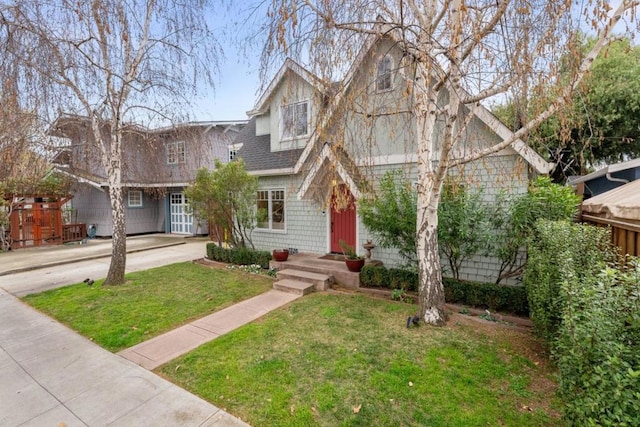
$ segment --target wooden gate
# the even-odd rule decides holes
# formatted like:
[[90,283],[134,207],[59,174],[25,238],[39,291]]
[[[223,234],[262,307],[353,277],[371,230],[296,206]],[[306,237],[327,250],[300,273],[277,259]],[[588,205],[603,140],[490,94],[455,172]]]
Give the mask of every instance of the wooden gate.
[[62,212],[61,207],[67,200],[62,201],[58,200],[50,202],[41,201],[48,199],[35,197],[36,198],[26,198],[22,201],[14,202],[10,218],[10,224],[11,248],[15,249],[53,244],[61,244],[63,241],[63,233]]

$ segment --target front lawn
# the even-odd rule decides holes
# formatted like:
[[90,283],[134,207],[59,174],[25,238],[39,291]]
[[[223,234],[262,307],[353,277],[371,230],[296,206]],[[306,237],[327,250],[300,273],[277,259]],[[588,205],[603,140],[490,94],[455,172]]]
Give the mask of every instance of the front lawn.
[[67,325],[110,351],[116,352],[221,309],[269,290],[274,282],[271,278],[235,271],[213,268],[187,262],[160,267],[127,275],[127,282],[119,286],[102,287],[100,280],[90,287],[83,283],[24,297],[24,301]]
[[158,369],[162,375],[255,426],[487,426],[527,426],[562,425],[554,396],[556,384],[536,340],[528,333],[455,314],[445,328],[422,327],[406,329],[406,317],[414,312],[415,306],[359,296],[322,293],[307,296],[250,324],[221,337]]

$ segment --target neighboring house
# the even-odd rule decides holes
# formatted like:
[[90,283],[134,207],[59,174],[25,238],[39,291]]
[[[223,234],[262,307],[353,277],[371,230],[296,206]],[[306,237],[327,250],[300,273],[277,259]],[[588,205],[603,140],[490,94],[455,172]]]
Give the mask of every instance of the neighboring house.
[[[232,143],[247,120],[231,121],[189,122],[170,127],[148,130],[133,126],[126,129],[124,134],[123,179],[127,234],[135,234],[159,232],[190,235],[208,233],[207,224],[195,222],[187,207],[188,202],[183,191],[193,180],[198,169],[202,167],[214,168],[214,158],[226,162],[234,158],[239,147]],[[56,169],[74,178],[77,183],[74,187],[72,205],[74,221],[94,225],[95,236],[111,236],[113,231],[111,210],[106,175],[97,153],[98,147],[86,141],[92,137],[86,118],[66,115],[58,119],[50,131],[51,135],[67,139],[69,143],[61,149],[54,160]]]
[[619,163],[609,165],[587,175],[576,177],[572,177],[567,181],[567,185],[571,185],[575,187],[578,194],[582,194],[585,199],[610,191],[634,180],[640,179],[640,158]]
[[[417,177],[415,122],[408,109],[411,98],[406,95],[406,81],[398,64],[407,60],[387,36],[369,39],[342,82],[327,84],[292,60],[287,59],[249,115],[251,119],[235,141],[243,146],[237,154],[244,160],[249,173],[260,178],[256,206],[268,214],[252,233],[253,243],[260,249],[292,248],[302,252],[321,254],[341,251],[340,240],[354,245],[359,254],[365,253],[361,245],[369,239],[376,240],[362,223],[358,215],[358,200],[377,184],[380,177],[388,170],[401,168],[411,180]],[[483,197],[491,200],[502,190],[518,193],[526,192],[529,176],[548,173],[552,166],[519,140],[510,147],[496,154],[451,171],[450,175],[464,175],[465,182],[484,187]],[[471,122],[462,151],[498,142],[513,134],[487,110],[481,108]],[[461,278],[473,280],[496,280],[497,260],[478,256],[463,269]],[[388,265],[398,265],[401,261],[396,250],[376,247],[372,256]]]

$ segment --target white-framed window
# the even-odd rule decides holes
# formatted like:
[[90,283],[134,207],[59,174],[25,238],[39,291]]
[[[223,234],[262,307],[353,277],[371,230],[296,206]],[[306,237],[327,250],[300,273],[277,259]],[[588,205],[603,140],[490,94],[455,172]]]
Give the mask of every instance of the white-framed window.
[[128,207],[142,207],[143,205],[143,200],[142,191],[140,190],[129,190],[128,193],[128,199],[127,201]]
[[166,144],[167,160],[167,164],[178,164],[186,162],[186,150],[184,141],[176,141],[174,142],[170,142]]
[[258,223],[258,228],[272,230],[285,230],[285,204],[284,189],[270,189],[268,190],[258,190],[257,195]]
[[392,70],[393,66],[392,61],[390,55],[386,55],[378,61],[377,69],[376,84],[376,91],[384,91],[392,89]]
[[307,136],[309,132],[310,123],[309,122],[310,113],[309,108],[309,101],[303,101],[282,106],[280,111],[281,115],[281,139],[290,139]]
[[237,159],[238,152],[242,146],[244,144],[233,144],[228,146],[228,160],[229,162],[233,161]]

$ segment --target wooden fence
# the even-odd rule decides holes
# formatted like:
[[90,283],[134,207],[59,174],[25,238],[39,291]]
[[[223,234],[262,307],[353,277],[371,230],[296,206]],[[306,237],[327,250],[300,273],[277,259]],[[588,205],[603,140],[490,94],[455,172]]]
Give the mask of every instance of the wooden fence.
[[62,215],[62,206],[67,200],[53,199],[46,197],[30,197],[13,203],[10,218],[10,249],[17,249],[37,246],[52,245],[81,240],[86,237],[86,224],[63,224]]
[[603,218],[595,216],[582,214],[582,222],[585,222],[604,227],[611,226],[612,243],[621,249],[622,254],[626,254],[634,256],[640,256],[640,224],[613,219]]

